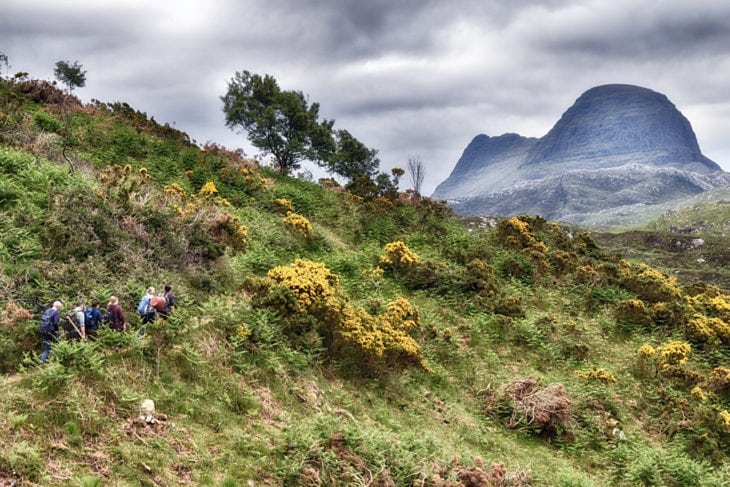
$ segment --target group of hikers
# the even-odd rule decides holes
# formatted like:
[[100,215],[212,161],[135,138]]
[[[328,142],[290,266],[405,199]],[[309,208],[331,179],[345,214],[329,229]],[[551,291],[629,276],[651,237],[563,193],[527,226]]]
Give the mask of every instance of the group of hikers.
[[[127,328],[127,320],[116,296],[111,296],[103,314],[100,308],[100,302],[94,299],[87,308],[82,300],[76,302],[75,307],[62,316],[61,312],[63,305],[61,301],[55,301],[52,306],[43,313],[40,324],[40,333],[43,343],[43,350],[40,361],[45,364],[53,345],[60,339],[62,329],[64,338],[68,340],[95,340],[100,325],[107,324],[110,329],[124,332]],[[155,287],[148,287],[145,294],[140,300],[137,311],[141,319],[142,326],[139,331],[140,335],[144,335],[147,324],[152,322],[158,318],[167,319],[168,315],[174,311],[175,305],[175,298],[170,285],[165,285],[163,294],[155,295]]]

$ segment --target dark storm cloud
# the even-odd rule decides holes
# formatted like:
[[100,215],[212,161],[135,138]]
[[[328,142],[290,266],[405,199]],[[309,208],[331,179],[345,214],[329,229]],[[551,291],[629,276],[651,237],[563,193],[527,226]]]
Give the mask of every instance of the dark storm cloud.
[[583,14],[566,12],[564,17],[557,15],[554,23],[539,31],[531,40],[534,47],[546,50],[555,50],[563,54],[583,55],[590,59],[621,58],[657,60],[663,58],[671,58],[681,55],[711,56],[716,54],[725,55],[730,44],[730,5],[726,2],[704,2],[691,3],[673,2],[659,3],[619,2],[614,9],[597,9]]

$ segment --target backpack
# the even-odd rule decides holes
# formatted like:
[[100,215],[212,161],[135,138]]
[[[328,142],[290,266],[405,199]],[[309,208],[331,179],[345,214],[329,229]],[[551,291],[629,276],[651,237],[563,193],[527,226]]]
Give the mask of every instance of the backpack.
[[53,325],[53,320],[55,308],[50,308],[44,312],[41,318],[40,323],[40,333],[44,335],[49,334],[55,331]]
[[111,311],[107,309],[105,311],[102,316],[102,323],[105,324],[112,324],[113,320],[113,315]]
[[154,308],[157,312],[164,312],[167,307],[167,299],[163,296],[153,296],[150,300],[150,306]]
[[150,300],[147,298],[143,297],[138,304],[137,313],[142,316],[146,315],[149,311],[150,305]]
[[94,312],[95,308],[90,307],[86,309],[85,314],[85,326],[88,328],[95,328],[96,323],[95,314]]

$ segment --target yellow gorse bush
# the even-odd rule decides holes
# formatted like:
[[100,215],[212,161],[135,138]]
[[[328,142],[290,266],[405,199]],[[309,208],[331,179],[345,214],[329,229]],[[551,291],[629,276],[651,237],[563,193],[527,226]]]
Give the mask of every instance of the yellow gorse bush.
[[187,196],[187,192],[177,183],[173,183],[164,187],[164,193],[171,196],[180,198],[184,198]]
[[722,293],[717,288],[711,289],[705,292],[689,298],[688,300],[691,307],[698,313],[711,317],[716,317],[726,322],[730,322],[730,296]]
[[546,256],[549,250],[546,244],[539,240],[531,230],[529,223],[520,217],[513,217],[500,221],[497,227],[497,237],[504,242],[506,246],[515,249],[520,250],[533,261],[538,271],[545,272],[549,269],[549,265]]
[[577,371],[576,374],[577,376],[586,380],[598,381],[604,383],[617,382],[617,381],[614,375],[608,371],[602,368],[592,368],[586,371]]
[[726,344],[730,343],[730,326],[726,322],[719,318],[709,318],[699,314],[693,316],[687,323],[686,328],[687,334],[692,338],[699,341],[709,342],[716,345],[720,343]]
[[720,366],[713,369],[709,376],[709,382],[712,388],[717,391],[725,391],[730,390],[730,369]]
[[213,181],[207,181],[202,187],[197,194],[202,197],[213,197],[217,195],[218,191]]
[[677,283],[676,278],[669,276],[645,264],[632,264],[626,261],[621,261],[620,266],[620,275],[623,285],[629,290],[633,292],[643,300],[651,303],[662,302],[671,302],[681,297],[681,291]]
[[328,269],[324,264],[305,260],[298,259],[291,265],[274,267],[267,274],[270,280],[289,289],[296,296],[298,313],[312,316],[321,324],[327,327],[334,340],[340,340],[343,344],[356,347],[369,357],[381,358],[386,355],[397,358],[404,358],[425,367],[420,346],[410,334],[420,323],[418,311],[407,299],[400,297],[388,303],[385,312],[380,315],[372,315],[362,308],[352,305],[339,291],[339,278]]
[[283,284],[295,293],[298,301],[300,312],[310,312],[315,306],[325,304],[326,300],[335,296],[338,291],[339,277],[331,272],[324,264],[302,259],[296,259],[294,263],[288,266],[277,266],[268,271],[267,276],[275,282]]
[[400,269],[405,269],[413,267],[417,265],[419,261],[419,256],[413,252],[401,241],[386,243],[384,250],[385,254],[380,257],[380,262],[384,265]]
[[289,213],[294,211],[291,201],[287,199],[282,198],[278,198],[273,201],[276,205],[278,210],[285,214]]
[[654,357],[656,353],[656,349],[652,346],[648,344],[643,344],[638,350],[638,356],[644,359],[648,359]]
[[672,341],[656,348],[656,354],[659,368],[663,371],[669,371],[674,367],[680,367],[685,365],[688,363],[691,352],[691,346],[689,343],[681,341]]
[[387,353],[400,355],[409,359],[424,367],[426,366],[422,356],[420,345],[408,334],[420,324],[418,311],[404,297],[399,297],[395,300],[388,303],[387,310],[384,314],[377,316],[370,315],[362,309],[349,306],[343,311],[343,318],[340,334],[345,341],[356,345],[369,355],[380,358]]
[[284,225],[293,233],[303,238],[311,238],[314,236],[313,229],[309,220],[303,216],[289,211],[283,219]]
[[708,399],[707,396],[703,390],[700,386],[695,386],[691,391],[691,396],[696,399],[702,402],[706,401]]

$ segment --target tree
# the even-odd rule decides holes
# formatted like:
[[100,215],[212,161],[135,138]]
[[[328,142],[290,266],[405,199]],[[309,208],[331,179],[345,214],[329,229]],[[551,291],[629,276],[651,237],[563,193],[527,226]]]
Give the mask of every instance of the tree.
[[407,164],[407,171],[414,191],[419,197],[421,194],[421,190],[425,174],[425,168],[422,162],[418,156],[409,156]]
[[77,60],[72,65],[67,61],[59,61],[55,63],[54,75],[57,80],[66,86],[67,94],[70,94],[74,88],[85,86],[86,78],[86,71],[82,70],[82,67]]
[[272,155],[281,174],[286,174],[299,168],[302,160],[310,160],[316,163],[321,163],[327,159],[335,148],[332,133],[333,121],[325,120],[319,122],[319,103],[309,105],[304,93],[297,91],[282,91],[273,77],[269,75],[261,76],[247,71],[239,72],[229,81],[226,94],[221,98],[226,120],[226,126],[232,129],[239,127],[247,133],[249,141],[257,148]]
[[374,176],[377,172],[380,162],[376,156],[378,151],[367,147],[353,136],[346,130],[337,130],[335,144],[336,149],[331,154],[325,164],[328,170],[352,181],[361,176]]
[[[86,78],[86,71],[82,70],[82,67],[77,60],[72,64],[67,61],[62,60],[55,63],[54,75],[59,82],[63,83],[66,87],[66,95],[70,95],[74,88],[85,86]],[[63,97],[62,111],[64,122],[64,128],[62,154],[64,158],[70,165],[71,171],[75,170],[73,163],[68,157],[66,153],[67,149],[71,142],[71,115],[68,110],[67,103],[67,97]]]

